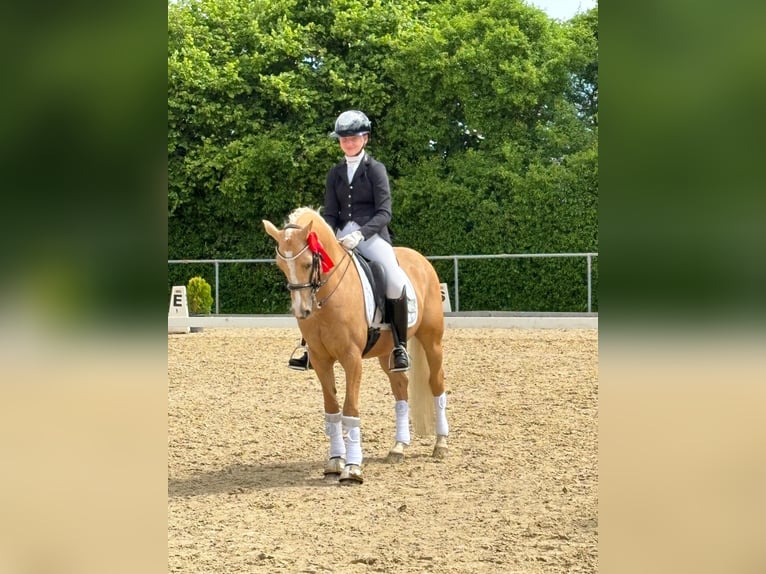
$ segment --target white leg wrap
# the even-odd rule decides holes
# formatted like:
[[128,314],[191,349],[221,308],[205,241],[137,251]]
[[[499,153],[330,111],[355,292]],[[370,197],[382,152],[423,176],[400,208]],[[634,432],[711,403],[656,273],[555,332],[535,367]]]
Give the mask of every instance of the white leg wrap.
[[325,433],[330,441],[330,458],[337,457],[345,457],[346,449],[343,439],[341,419],[341,413],[339,412],[334,414],[325,413]]
[[346,454],[346,465],[351,464],[362,465],[362,459],[360,417],[354,417],[342,416],[343,438],[345,444]]
[[447,397],[444,391],[440,396],[434,397],[435,417],[435,430],[437,435],[442,435],[447,436],[449,432],[449,428],[446,416]]
[[396,428],[395,441],[410,445],[409,411],[408,402],[404,400],[400,400],[395,402],[396,424]]

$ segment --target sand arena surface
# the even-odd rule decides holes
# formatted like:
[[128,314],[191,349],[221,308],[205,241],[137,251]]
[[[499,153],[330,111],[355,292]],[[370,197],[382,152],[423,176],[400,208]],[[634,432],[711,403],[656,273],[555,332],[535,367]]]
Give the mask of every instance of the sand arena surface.
[[[414,435],[403,464],[387,464],[384,458],[394,442],[394,397],[376,359],[365,361],[361,394],[362,445],[364,456],[364,485],[343,486],[323,480],[322,471],[327,452],[320,385],[313,372],[295,372],[285,366],[299,335],[298,329],[206,329],[201,333],[168,336],[168,547],[170,572],[223,574],[273,572],[318,573],[334,572],[447,573],[568,573],[597,571],[598,491],[598,347],[596,330],[447,329],[444,340],[450,452],[443,462],[430,458],[435,438]],[[336,367],[340,397],[345,393],[341,369]]]

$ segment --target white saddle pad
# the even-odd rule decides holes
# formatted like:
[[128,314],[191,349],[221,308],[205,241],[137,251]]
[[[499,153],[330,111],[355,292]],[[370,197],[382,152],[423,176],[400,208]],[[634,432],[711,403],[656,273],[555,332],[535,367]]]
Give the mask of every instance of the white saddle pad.
[[[365,313],[368,326],[376,328],[386,329],[390,329],[390,324],[382,322],[382,311],[375,309],[375,303],[371,285],[366,274],[359,261],[356,253],[352,253],[352,258],[357,269],[362,282],[364,297],[365,309]],[[418,314],[418,306],[415,292],[410,279],[405,273],[406,280],[405,287],[407,297],[408,311],[408,328],[417,322]]]

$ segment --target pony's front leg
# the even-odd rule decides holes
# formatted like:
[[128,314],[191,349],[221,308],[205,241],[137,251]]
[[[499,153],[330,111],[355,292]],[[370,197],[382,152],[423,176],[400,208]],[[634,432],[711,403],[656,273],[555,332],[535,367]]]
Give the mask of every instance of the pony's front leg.
[[363,483],[362,468],[363,454],[361,444],[361,429],[359,413],[359,393],[362,371],[362,362],[361,355],[346,356],[341,362],[346,376],[346,392],[343,413],[341,419],[344,443],[346,451],[346,463],[338,480],[343,484],[359,484]]
[[325,433],[329,440],[330,445],[329,450],[329,457],[325,464],[324,475],[329,478],[340,476],[345,466],[346,449],[343,438],[342,421],[342,414],[340,412],[332,414],[325,412]]
[[346,447],[343,439],[342,422],[342,415],[336,396],[335,379],[332,364],[326,365],[319,362],[313,364],[321,383],[324,397],[324,407],[325,433],[329,441],[329,455],[324,467],[324,475],[328,478],[337,478],[345,468]]

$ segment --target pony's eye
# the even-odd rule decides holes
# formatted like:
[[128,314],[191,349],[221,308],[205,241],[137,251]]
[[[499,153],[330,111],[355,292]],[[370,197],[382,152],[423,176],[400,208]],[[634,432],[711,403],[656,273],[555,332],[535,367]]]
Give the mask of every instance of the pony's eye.
[[310,263],[306,263],[302,265],[305,270],[310,270],[312,266],[312,264]]

